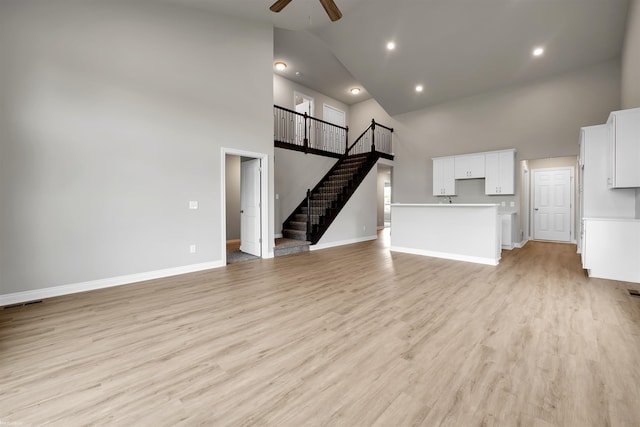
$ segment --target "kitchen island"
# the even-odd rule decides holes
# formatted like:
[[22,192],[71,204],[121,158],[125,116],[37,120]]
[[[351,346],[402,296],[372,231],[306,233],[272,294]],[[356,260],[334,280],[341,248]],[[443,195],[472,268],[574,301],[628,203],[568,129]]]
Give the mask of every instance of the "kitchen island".
[[391,251],[492,265],[497,265],[501,257],[501,227],[499,221],[498,204],[391,204]]

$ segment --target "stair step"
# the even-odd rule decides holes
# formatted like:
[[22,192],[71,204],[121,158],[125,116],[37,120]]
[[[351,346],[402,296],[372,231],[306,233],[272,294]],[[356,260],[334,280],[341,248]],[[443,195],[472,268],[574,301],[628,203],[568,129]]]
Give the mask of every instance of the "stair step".
[[338,195],[336,192],[332,191],[330,192],[323,192],[312,195],[311,200],[325,200],[334,201],[337,199]]
[[306,217],[305,215],[305,221],[290,221],[285,224],[285,227],[288,229],[304,231],[306,232],[307,228]]
[[[324,215],[326,211],[326,207],[313,207],[312,205],[311,210],[312,217],[315,216],[320,216]],[[301,208],[301,213],[305,215],[306,217],[307,212],[307,208],[306,206]]]
[[285,238],[297,240],[306,241],[307,234],[306,231],[297,230],[285,229],[283,231],[283,237]]
[[[274,256],[278,257],[283,256],[291,255],[299,253],[308,252],[310,247],[311,242],[307,241],[303,241],[295,239],[276,239],[276,245],[274,251]],[[288,242],[286,244],[280,245],[277,240],[285,240]],[[289,243],[294,240],[298,243],[296,244]]]

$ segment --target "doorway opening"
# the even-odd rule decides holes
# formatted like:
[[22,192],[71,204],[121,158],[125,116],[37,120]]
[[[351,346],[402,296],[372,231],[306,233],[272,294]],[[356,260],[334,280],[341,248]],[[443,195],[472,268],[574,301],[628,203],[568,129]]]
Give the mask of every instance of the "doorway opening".
[[575,219],[576,211],[575,207],[576,189],[574,180],[577,157],[567,157],[532,160],[527,160],[523,168],[523,224],[525,240],[537,240],[576,243]]
[[377,207],[377,229],[389,228],[391,224],[392,181],[392,175],[393,167],[388,165],[379,163],[377,173]]
[[[297,145],[304,145],[305,135],[308,143],[310,147],[312,143],[312,137],[311,120],[306,121],[307,128],[305,130],[305,121],[303,117],[296,115],[295,134],[295,140]],[[313,117],[314,113],[314,98],[312,97],[296,91],[294,94],[294,108],[297,113],[304,114]]]
[[270,257],[268,242],[268,221],[267,198],[268,192],[267,155],[222,148],[222,212],[223,216],[222,227],[222,250],[223,258],[227,264],[261,258]]

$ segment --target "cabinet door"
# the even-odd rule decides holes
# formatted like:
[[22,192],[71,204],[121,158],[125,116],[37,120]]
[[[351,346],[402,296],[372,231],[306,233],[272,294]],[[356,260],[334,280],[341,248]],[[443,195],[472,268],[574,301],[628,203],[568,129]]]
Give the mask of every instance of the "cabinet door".
[[469,156],[469,162],[470,178],[485,178],[485,154],[479,154],[477,155]]
[[515,153],[512,151],[504,151],[506,152],[488,153],[485,157],[485,194],[490,195],[510,195],[514,194],[515,184],[514,185],[515,171]]
[[455,169],[454,158],[445,158],[444,161],[443,175],[444,195],[456,195],[455,174]]
[[511,195],[515,193],[515,187],[514,183],[515,173],[515,160],[513,152],[504,152],[499,154],[500,159],[499,164],[500,169],[499,178],[499,186],[500,194]]
[[455,179],[462,179],[483,178],[485,175],[485,158],[484,154],[474,154],[472,155],[454,156],[455,170]]
[[609,130],[610,160],[609,185],[614,188],[636,188],[640,187],[640,169],[638,165],[640,161],[640,108],[625,110],[611,113],[607,125]]
[[486,154],[485,159],[485,171],[486,175],[485,180],[485,194],[490,195],[501,194],[499,193],[500,173],[500,157],[499,153],[492,153],[490,154]]
[[433,159],[433,195],[435,196],[456,195],[455,186],[455,165],[453,156],[446,158],[439,158]]

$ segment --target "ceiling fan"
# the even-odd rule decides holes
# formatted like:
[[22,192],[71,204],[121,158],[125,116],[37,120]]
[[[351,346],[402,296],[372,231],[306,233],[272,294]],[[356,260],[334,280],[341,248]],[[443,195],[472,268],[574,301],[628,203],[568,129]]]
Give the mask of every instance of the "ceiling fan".
[[[331,21],[335,21],[339,20],[342,16],[341,12],[333,0],[320,0],[320,2],[324,8]],[[270,8],[270,10],[277,13],[284,9],[292,0],[277,0]]]

